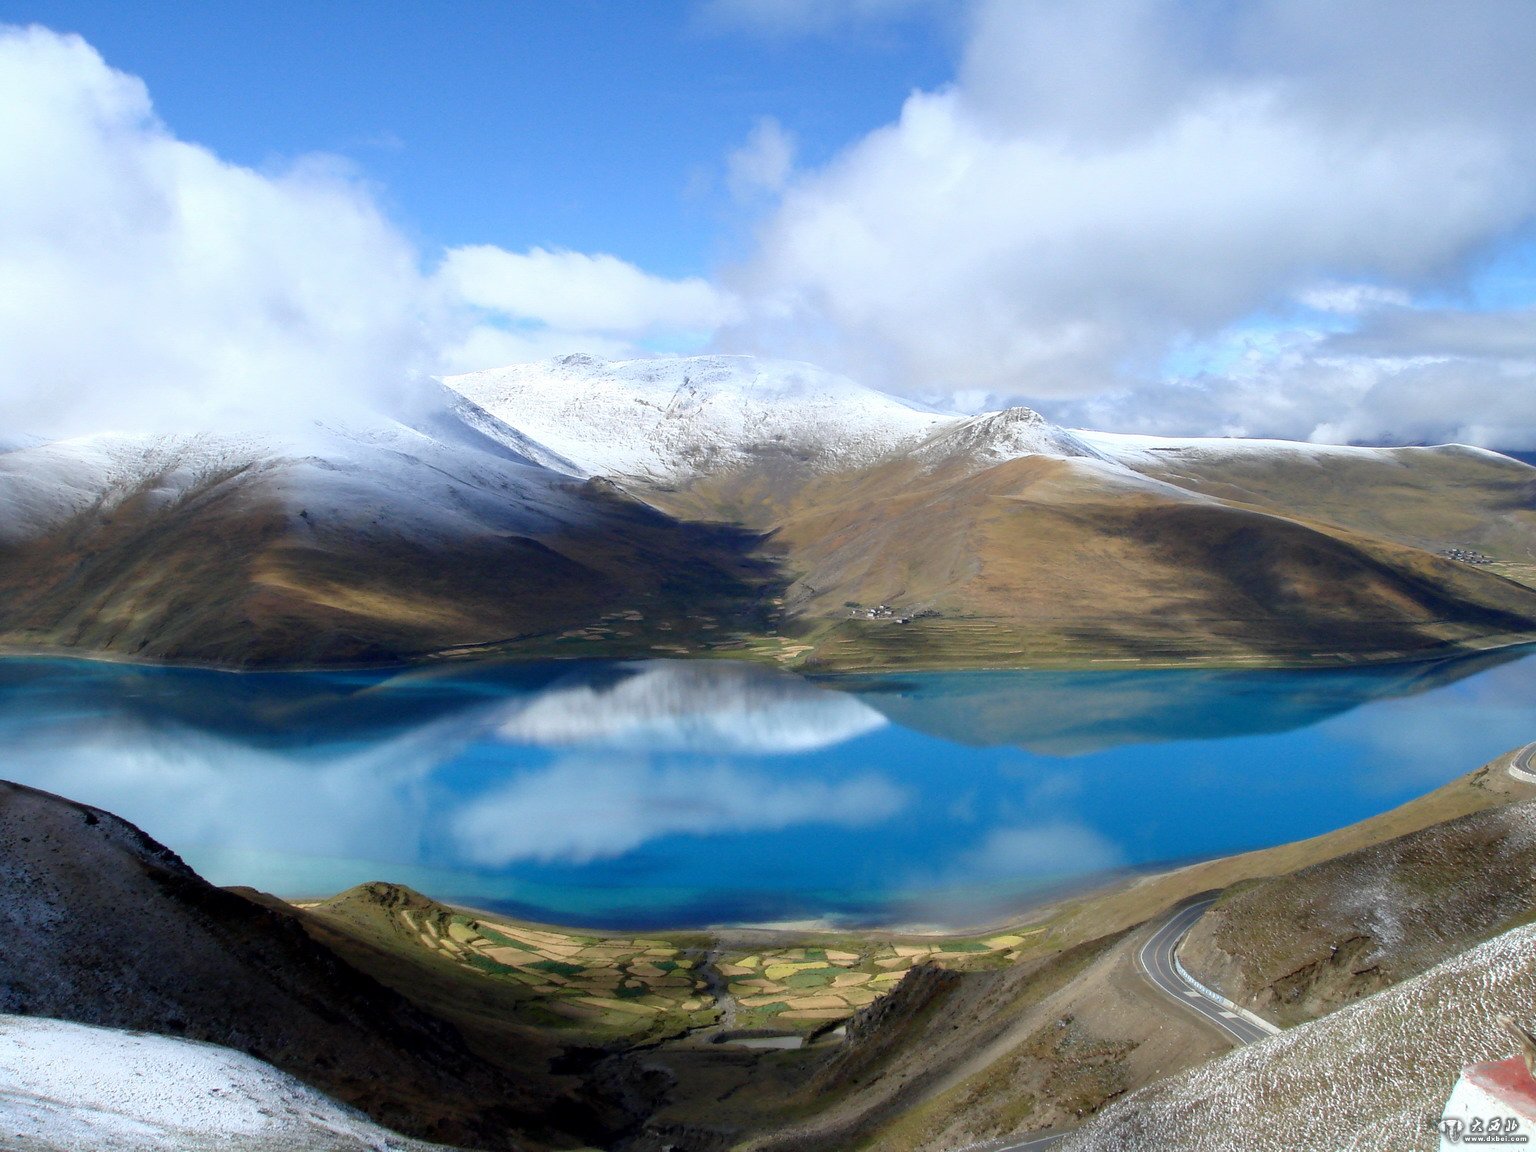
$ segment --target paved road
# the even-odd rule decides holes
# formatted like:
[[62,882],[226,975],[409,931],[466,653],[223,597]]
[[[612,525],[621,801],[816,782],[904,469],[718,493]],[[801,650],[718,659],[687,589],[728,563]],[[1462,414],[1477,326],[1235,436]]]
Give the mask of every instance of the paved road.
[[1171,915],[1141,949],[1138,958],[1144,974],[1153,985],[1216,1027],[1239,1046],[1252,1043],[1271,1034],[1215,1000],[1210,999],[1183,977],[1174,965],[1174,950],[1194,924],[1215,901],[1207,899],[1186,906]]
[[994,1150],[992,1152],[1038,1152],[1056,1147],[1069,1133],[1065,1132],[1054,1132],[1037,1136],[1019,1143],[1010,1144]]
[[[1237,1045],[1244,1045],[1266,1038],[1270,1033],[1208,997],[1183,979],[1173,962],[1174,951],[1195,923],[1213,903],[1214,899],[1207,899],[1182,907],[1171,914],[1149,939],[1138,954],[1139,967],[1144,975],[1156,988],[1212,1024]],[[1054,1147],[1068,1135],[1069,1130],[1039,1134],[1023,1141],[994,1148],[990,1152],[1040,1152]],[[1521,751],[1523,756],[1536,755],[1536,743]]]
[[1510,775],[1525,782],[1536,782],[1536,767],[1532,763],[1532,759],[1536,754],[1536,742],[1526,745],[1517,752],[1510,765],[1509,770]]

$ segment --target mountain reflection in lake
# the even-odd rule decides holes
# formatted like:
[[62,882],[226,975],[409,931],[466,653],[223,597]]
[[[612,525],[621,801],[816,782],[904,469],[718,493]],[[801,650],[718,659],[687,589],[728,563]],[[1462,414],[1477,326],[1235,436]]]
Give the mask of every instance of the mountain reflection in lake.
[[827,917],[853,922],[977,922],[1050,891],[1122,870],[1233,852],[1316,834],[1387,809],[1536,736],[1536,661],[1512,652],[1498,658],[1331,672],[980,672],[802,679],[751,665],[708,661],[587,664],[451,665],[393,673],[234,674],[42,659],[0,659],[0,735],[8,750],[4,776],[117,812],[166,843],[217,884],[250,884],[289,896],[324,895],[373,878],[409,883],[438,898],[555,921],[631,927]]

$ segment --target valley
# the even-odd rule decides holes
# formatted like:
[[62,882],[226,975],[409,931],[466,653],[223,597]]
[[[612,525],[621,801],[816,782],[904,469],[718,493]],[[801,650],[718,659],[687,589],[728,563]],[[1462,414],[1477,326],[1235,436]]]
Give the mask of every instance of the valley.
[[[1489,1049],[1491,1021],[1531,979],[1531,951],[1502,941],[1536,914],[1527,886],[1512,891],[1488,865],[1489,853],[1526,877],[1530,815],[1536,787],[1509,774],[1512,753],[1401,808],[1314,840],[1130,879],[967,936],[750,928],[621,935],[557,928],[445,906],[401,887],[377,882],[321,902],[285,903],[257,893],[203,889],[164,849],[106,814],[12,786],[4,810],[90,866],[73,869],[8,839],[9,876],[20,862],[33,879],[0,892],[6,916],[33,916],[36,951],[6,960],[7,1029],[35,1014],[210,1038],[286,1064],[300,1079],[334,1092],[345,1083],[348,1040],[319,1062],[290,1040],[244,1038],[260,1018],[252,1000],[220,1005],[191,991],[231,961],[289,985],[323,969],[372,998],[398,996],[390,1016],[441,1037],[411,1044],[412,1085],[375,1077],[354,1103],[404,1131],[472,1148],[939,1149],[1043,1129],[1070,1132],[1065,1148],[1127,1148],[1203,1114],[1243,1082],[1205,1070],[1212,1059],[1255,1069],[1328,1044],[1378,1018],[1401,1034],[1406,1011],[1432,1060],[1421,1061],[1386,1118],[1334,1093],[1330,1124],[1405,1123],[1433,1105],[1455,1067]],[[1284,1026],[1281,1035],[1221,1058],[1232,1041],[1147,983],[1137,957],[1168,909],[1210,891],[1220,894],[1180,949],[1194,975]],[[1307,893],[1321,883],[1339,892],[1369,890],[1385,859],[1425,923],[1462,925],[1425,951],[1423,932],[1400,934]],[[511,1130],[465,1128],[469,1114],[423,1127],[419,1089],[450,1067]],[[1484,955],[1510,970],[1452,1017],[1433,1011],[1426,989],[1469,978]],[[1280,1148],[1291,1114],[1270,1104],[1228,1124],[1229,1138]],[[122,910],[82,955],[75,926],[107,891]],[[147,867],[178,878],[154,901],[122,900],[133,871]],[[1320,972],[1304,986],[1257,973]],[[1473,889],[1481,882],[1514,902],[1489,905]],[[1338,923],[1297,933],[1320,907]],[[92,990],[137,987],[129,1004]],[[1293,1076],[1297,1104],[1318,1097]]]
[[[727,356],[621,361],[570,357],[442,381],[418,412],[320,424],[302,434],[18,439],[0,454],[0,725],[13,781],[0,789],[0,924],[31,947],[0,951],[0,1032],[46,1051],[60,1077],[92,1043],[116,1044],[258,1105],[208,1113],[163,1080],[150,1113],[66,1100],[16,1061],[0,1070],[31,1152],[133,1129],[156,1151],[188,1145],[183,1118],[296,1152],[378,1141],[512,1152],[947,1152],[1047,1135],[1072,1149],[1198,1146],[1213,1116],[1243,1114],[1224,1147],[1283,1148],[1307,1103],[1326,1096],[1341,1132],[1382,1124],[1407,1148],[1461,1061],[1497,1052],[1493,1017],[1519,1010],[1530,981],[1532,784],[1505,771],[1514,742],[1527,740],[1536,610],[1536,469],[1500,454],[1465,447],[1355,448],[1264,441],[1169,440],[1058,428],[1026,408],[970,416],[933,412],[802,364]],[[1230,1053],[1234,1036],[1146,979],[1147,944],[1192,903],[1177,955],[1193,977],[1282,1032]],[[1315,1082],[1308,1063],[1406,1043],[1417,1027],[1430,1055],[1374,1104]],[[1291,1086],[1255,1106],[1243,1087],[1274,1073]]]

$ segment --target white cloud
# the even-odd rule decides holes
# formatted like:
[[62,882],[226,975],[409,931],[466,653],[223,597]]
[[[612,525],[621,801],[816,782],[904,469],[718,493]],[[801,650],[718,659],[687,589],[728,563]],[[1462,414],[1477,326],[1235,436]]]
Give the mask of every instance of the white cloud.
[[612,255],[470,247],[451,250],[433,275],[423,274],[419,255],[378,208],[366,184],[336,158],[307,157],[276,173],[226,163],[205,149],[178,139],[156,118],[144,83],[111,68],[80,37],[0,26],[0,367],[0,400],[9,428],[58,435],[107,429],[173,431],[295,426],[357,407],[394,408],[428,372],[487,367],[578,350],[610,356],[636,355],[648,348],[694,350],[737,311],[732,297],[703,280],[654,277]]
[[1356,328],[1342,332],[1297,327],[1260,334],[1239,327],[1219,337],[1201,351],[1208,366],[1181,379],[1155,380],[1056,405],[1055,415],[1071,425],[1180,436],[1192,431],[1235,436],[1269,436],[1329,443],[1462,443],[1507,450],[1536,449],[1536,339],[1532,339],[1533,310],[1474,313],[1408,308],[1389,302],[1338,309],[1352,315]]
[[612,255],[534,249],[518,254],[491,245],[452,248],[445,256],[434,278],[445,307],[459,315],[470,314],[475,320],[441,355],[440,366],[448,372],[471,371],[577,353],[613,358],[633,357],[647,351],[686,352],[699,350],[719,327],[742,316],[740,306],[733,296],[701,278],[668,279],[650,274]]
[[356,181],[333,163],[313,159],[271,176],[225,163],[203,149],[177,140],[156,120],[142,82],[110,69],[83,40],[38,29],[0,29],[0,293],[0,397],[10,426],[57,432],[117,426],[217,426],[311,416],[329,406],[375,402],[429,364],[430,346],[415,256]]
[[774,117],[762,117],[756,123],[745,144],[727,156],[727,186],[737,200],[748,201],[765,193],[779,193],[784,189],[792,173],[794,165],[795,140]]
[[522,254],[487,245],[454,248],[446,254],[437,277],[453,299],[519,322],[535,322],[551,328],[577,332],[642,333],[657,330],[710,330],[740,315],[737,303],[707,281],[697,277],[674,280],[654,276],[616,257],[534,248]]
[[775,830],[805,823],[853,827],[882,822],[897,813],[906,802],[902,791],[874,774],[839,783],[779,779],[727,765],[672,767],[642,759],[574,756],[558,761],[548,769],[528,773],[507,786],[467,803],[453,818],[452,833],[462,858],[479,866],[501,867],[519,859],[584,863],[622,855],[652,840],[671,835],[710,835],[753,830]]
[[[1159,408],[1182,408],[1192,420],[1178,431],[1210,431],[1248,416],[1223,404],[1252,398],[1248,386],[1204,387],[1199,403],[1151,381],[1170,346],[1214,338],[1252,315],[1294,308],[1297,297],[1344,314],[1459,285],[1482,253],[1536,219],[1536,131],[1526,113],[1536,92],[1536,7],[1496,0],[1474,6],[1380,2],[1181,5],[1155,0],[991,0],[976,6],[966,59],[954,86],[909,97],[897,121],[868,135],[825,168],[793,179],[753,258],[732,282],[753,304],[751,319],[722,338],[728,347],[797,355],[910,394],[980,393],[1039,402],[1053,415],[1111,396],[1099,409],[1160,420]],[[1316,429],[1335,415],[1334,401],[1322,388],[1274,398],[1299,410],[1288,425]],[[1410,379],[1380,370],[1376,386]],[[1338,286],[1365,285],[1350,302]]]

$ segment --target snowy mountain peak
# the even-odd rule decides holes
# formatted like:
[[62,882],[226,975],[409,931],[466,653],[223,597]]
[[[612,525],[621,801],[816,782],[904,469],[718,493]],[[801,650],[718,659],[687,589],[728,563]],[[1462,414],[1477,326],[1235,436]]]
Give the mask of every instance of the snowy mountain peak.
[[859,467],[915,442],[955,418],[926,410],[806,363],[739,356],[709,356],[612,361],[581,355],[452,377],[444,383],[474,404],[589,474],[630,477],[659,482],[676,482],[699,474],[731,471],[777,454],[811,471]]
[[1051,423],[1033,409],[1020,406],[958,420],[934,434],[913,453],[916,457],[931,465],[953,458],[964,457],[984,466],[1028,455],[1088,458],[1105,460],[1109,458],[1076,435]]

